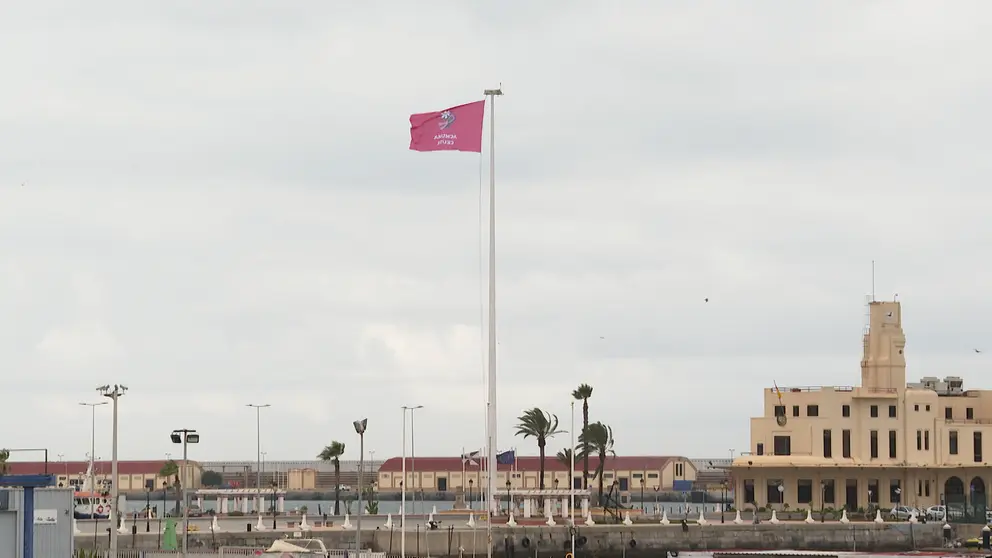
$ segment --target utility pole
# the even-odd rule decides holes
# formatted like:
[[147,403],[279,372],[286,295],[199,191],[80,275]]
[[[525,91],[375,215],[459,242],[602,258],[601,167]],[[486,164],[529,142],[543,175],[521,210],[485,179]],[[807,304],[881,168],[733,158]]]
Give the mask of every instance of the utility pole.
[[112,400],[113,414],[112,453],[111,478],[110,535],[110,549],[112,558],[118,558],[119,501],[118,448],[118,401],[128,390],[127,386],[116,384],[112,386],[106,385],[98,387],[97,391]]

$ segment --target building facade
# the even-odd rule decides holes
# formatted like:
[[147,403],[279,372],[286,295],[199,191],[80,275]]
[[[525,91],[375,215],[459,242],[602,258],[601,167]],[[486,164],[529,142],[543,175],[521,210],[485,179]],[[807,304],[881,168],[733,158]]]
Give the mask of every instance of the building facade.
[[[671,490],[675,480],[696,481],[696,468],[688,458],[673,456],[643,457],[642,456],[607,457],[603,473],[603,483],[607,490],[616,482],[616,488],[621,492],[639,491],[643,487],[646,491]],[[477,465],[464,466],[460,457],[407,457],[406,462],[407,490],[442,492],[463,488],[467,491],[477,491],[488,483],[488,474]],[[496,484],[499,489],[505,489],[508,480],[512,489],[531,489],[540,487],[540,457],[520,456],[513,465],[498,464]],[[378,489],[384,491],[400,491],[403,483],[403,459],[394,457],[385,461],[378,470]],[[545,488],[568,488],[570,467],[553,456],[545,458]],[[576,461],[577,474],[573,480],[574,488],[581,488],[582,461]],[[590,457],[590,475],[598,466],[598,458]],[[597,476],[589,481],[590,490],[598,486],[599,480]]]
[[[143,492],[149,487],[155,490],[173,486],[174,478],[166,478],[159,474],[168,462],[164,460],[152,460],[150,461],[118,461],[118,490],[124,492]],[[49,474],[56,476],[56,486],[80,490],[88,480],[85,476],[90,462],[52,461],[54,462],[7,462],[11,475],[26,475]],[[176,462],[180,472],[180,478],[190,488],[200,488],[202,469],[199,463],[190,460],[185,468],[181,460]],[[93,475],[96,487],[110,490],[112,483],[112,463],[108,461],[94,461]]]
[[906,384],[905,336],[902,327],[900,302],[869,302],[869,322],[863,337],[861,383],[857,386],[773,387],[764,389],[764,415],[751,419],[750,452],[744,452],[731,464],[736,505],[777,508],[844,509],[855,510],[877,505],[884,508],[902,504],[923,508],[946,503],[950,518],[966,515],[983,519],[992,472],[983,447],[984,437],[992,437],[992,390],[964,390],[961,377],[926,377],[919,383]]

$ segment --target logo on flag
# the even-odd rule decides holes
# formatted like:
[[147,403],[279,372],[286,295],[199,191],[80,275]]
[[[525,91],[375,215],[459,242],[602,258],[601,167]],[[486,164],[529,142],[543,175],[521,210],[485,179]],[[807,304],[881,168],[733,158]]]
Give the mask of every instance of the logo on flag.
[[506,465],[514,465],[516,460],[515,455],[515,450],[509,450],[504,452],[497,454],[496,458],[497,464]]
[[445,130],[449,127],[455,123],[456,117],[454,113],[450,110],[446,110],[441,113],[440,117],[441,121],[439,125],[440,130]]

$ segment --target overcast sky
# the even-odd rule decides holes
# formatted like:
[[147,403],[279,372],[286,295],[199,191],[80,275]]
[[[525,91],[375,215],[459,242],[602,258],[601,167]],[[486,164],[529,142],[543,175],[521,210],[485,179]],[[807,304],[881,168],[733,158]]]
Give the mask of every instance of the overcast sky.
[[[483,89],[503,84],[497,108],[497,203],[500,447],[536,454],[532,440],[510,439],[516,415],[534,405],[557,414],[568,430],[570,391],[582,381],[595,386],[590,415],[613,426],[618,453],[722,457],[748,448],[748,417],[761,413],[762,387],[858,383],[861,329],[875,260],[877,297],[903,301],[910,377],[961,375],[967,387],[992,387],[982,347],[990,349],[992,122],[988,1],[870,1],[384,1],[357,2],[228,0],[96,1],[9,2],[0,15],[0,362],[5,397],[2,447],[43,447],[79,460],[89,448],[90,415],[78,402],[98,400],[94,387],[121,382],[131,389],[120,403],[120,456],[127,459],[164,458],[173,428],[197,428],[204,436],[192,459],[255,459],[255,413],[244,404],[265,402],[261,436],[268,459],[309,459],[334,439],[358,457],[351,420],[369,416],[366,448],[383,457],[401,454],[401,405],[424,404],[416,419],[416,455],[452,455],[482,443],[484,423],[485,296],[480,188],[488,183],[486,154],[409,152],[409,115],[481,99]],[[98,409],[97,455],[109,458],[111,431],[109,406]],[[568,444],[565,434],[549,443],[549,454]]]

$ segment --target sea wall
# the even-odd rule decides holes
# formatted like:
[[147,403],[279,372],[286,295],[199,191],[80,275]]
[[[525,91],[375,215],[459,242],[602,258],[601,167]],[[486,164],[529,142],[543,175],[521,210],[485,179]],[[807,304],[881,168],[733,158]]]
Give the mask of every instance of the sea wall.
[[[907,523],[809,524],[797,523],[774,525],[690,525],[685,532],[679,525],[583,526],[577,529],[576,536],[585,543],[577,546],[577,558],[646,555],[658,556],[658,550],[707,551],[719,549],[796,549],[871,552],[889,552],[940,547],[942,540],[941,526],[937,524],[913,524]],[[563,555],[569,543],[569,530],[564,527],[500,527],[493,528],[495,554],[510,558],[534,554]],[[487,536],[485,528],[410,532],[406,533],[406,552],[412,556],[452,557],[474,553],[485,555]],[[250,533],[190,533],[190,549],[214,549],[224,546],[266,547],[275,539],[285,537],[287,532],[254,531]],[[387,553],[400,553],[401,533],[397,530],[376,529],[362,533],[363,545]],[[312,537],[323,539],[327,548],[354,548],[355,530],[314,531]],[[119,538],[119,548],[157,549],[160,543],[158,533],[124,535]],[[93,536],[76,536],[76,548],[92,548]],[[97,542],[98,548],[107,548],[107,536],[101,536]]]

